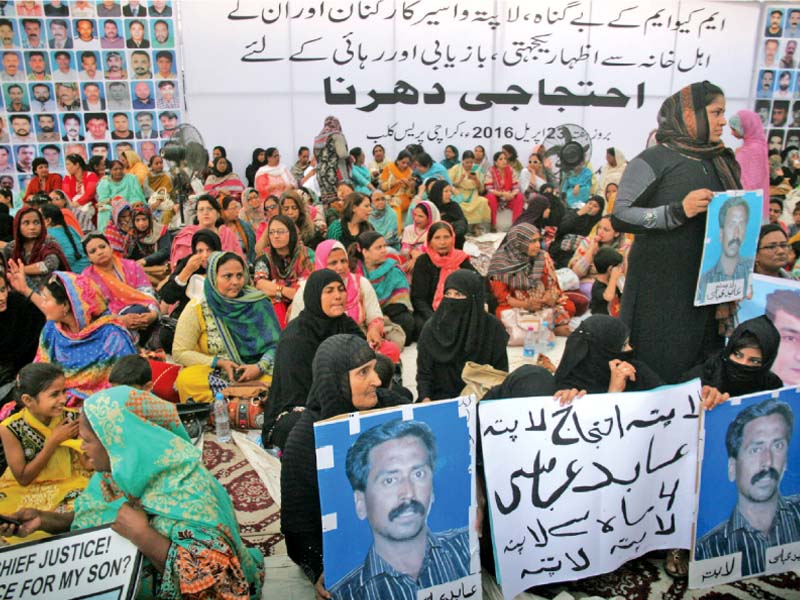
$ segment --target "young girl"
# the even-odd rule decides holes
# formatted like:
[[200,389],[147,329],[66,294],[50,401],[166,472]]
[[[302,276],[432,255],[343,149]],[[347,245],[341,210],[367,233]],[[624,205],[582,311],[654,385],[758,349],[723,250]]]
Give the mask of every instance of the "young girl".
[[[8,466],[0,480],[0,514],[7,515],[25,507],[48,511],[67,512],[72,510],[74,500],[88,484],[88,473],[82,464],[83,457],[78,438],[78,411],[66,408],[66,381],[64,373],[58,365],[51,363],[33,363],[21,369],[18,375],[19,411],[0,423],[0,436]],[[20,540],[9,538],[10,544]],[[34,537],[46,537],[46,533]]]
[[427,233],[432,223],[439,220],[439,211],[432,202],[426,201],[421,201],[412,209],[412,223],[404,228],[402,237],[401,256],[406,260],[403,265],[403,270],[407,272],[411,272],[417,258],[425,252],[425,244]]

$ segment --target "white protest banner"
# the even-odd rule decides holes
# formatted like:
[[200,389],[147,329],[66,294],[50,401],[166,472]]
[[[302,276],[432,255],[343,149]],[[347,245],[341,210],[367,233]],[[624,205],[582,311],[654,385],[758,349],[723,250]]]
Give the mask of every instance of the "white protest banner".
[[31,542],[8,547],[0,551],[0,596],[3,600],[69,598],[108,600],[128,600],[133,598],[136,590],[141,562],[141,555],[135,545],[112,530],[110,525],[65,534]]
[[734,399],[703,414],[700,447],[701,464],[692,558],[689,570],[689,588],[701,588],[766,574],[775,574],[800,568],[800,457],[797,420],[800,415],[800,389],[784,388]]
[[653,391],[594,395],[579,399],[565,408],[550,398],[520,398],[479,403],[481,437],[495,557],[504,597],[510,599],[531,586],[583,578],[612,571],[632,558],[660,548],[690,548],[700,397],[699,379],[684,384],[665,387]]

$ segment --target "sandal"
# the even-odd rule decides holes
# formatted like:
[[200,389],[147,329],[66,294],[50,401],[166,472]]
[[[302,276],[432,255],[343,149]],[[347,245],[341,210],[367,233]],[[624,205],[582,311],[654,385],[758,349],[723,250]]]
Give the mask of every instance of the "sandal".
[[672,549],[667,551],[664,565],[664,569],[669,576],[673,578],[685,578],[688,576],[689,556],[688,550],[680,549]]

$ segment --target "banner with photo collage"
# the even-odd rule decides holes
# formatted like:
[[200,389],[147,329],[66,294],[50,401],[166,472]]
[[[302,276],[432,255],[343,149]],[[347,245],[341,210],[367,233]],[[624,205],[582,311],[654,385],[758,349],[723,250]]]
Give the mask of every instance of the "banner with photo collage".
[[798,46],[800,42],[800,2],[796,5],[768,6],[764,13],[765,17],[761,27],[762,34],[758,47],[758,75],[756,79],[755,102],[754,110],[760,115],[766,129],[769,149],[782,150],[789,146],[800,147],[800,70]]
[[76,152],[87,160],[98,153],[117,158],[121,150],[134,149],[146,163],[181,122],[183,99],[178,70],[174,0],[29,1],[0,2],[0,153],[0,187],[13,188],[16,208],[31,177],[33,158],[40,156],[48,160],[50,172],[65,173],[64,157]]

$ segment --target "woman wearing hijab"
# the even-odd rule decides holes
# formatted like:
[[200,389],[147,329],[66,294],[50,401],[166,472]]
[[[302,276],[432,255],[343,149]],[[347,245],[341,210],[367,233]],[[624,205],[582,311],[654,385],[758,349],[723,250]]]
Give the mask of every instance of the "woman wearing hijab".
[[466,253],[455,248],[455,236],[450,224],[443,221],[438,221],[429,228],[427,237],[426,250],[417,260],[412,274],[411,289],[411,298],[416,326],[416,331],[421,331],[423,326],[433,315],[444,297],[444,283],[449,275],[459,269],[475,270]]
[[783,386],[781,379],[770,370],[777,356],[780,340],[780,333],[765,315],[742,322],[734,331],[723,349],[682,376],[685,381],[700,376],[703,385],[711,386],[733,397],[776,389]]
[[488,200],[480,194],[484,191],[483,176],[478,165],[476,164],[475,155],[472,151],[468,150],[462,154],[461,162],[452,167],[448,170],[448,174],[453,184],[456,193],[461,199],[459,206],[468,221],[469,225],[476,226],[490,221],[491,215]]
[[213,195],[217,195],[224,192],[236,198],[240,198],[245,186],[239,175],[233,172],[231,163],[225,156],[220,156],[213,161],[211,172],[205,180],[204,191]]
[[40,211],[34,207],[25,206],[18,210],[14,218],[13,227],[14,239],[3,248],[3,253],[7,260],[20,261],[29,286],[34,289],[38,289],[49,280],[52,273],[57,270],[69,270],[70,266],[68,261],[57,242],[48,235],[44,219]]
[[129,204],[122,198],[114,198],[111,203],[111,212],[110,217],[102,233],[109,243],[113,251],[119,255],[123,255],[125,251],[126,238],[130,235],[133,223],[131,208]]
[[337,416],[378,407],[383,408],[405,403],[402,397],[380,387],[380,379],[375,372],[375,353],[362,338],[351,335],[333,335],[320,345],[313,359],[313,371],[309,364],[309,373],[313,372],[313,378],[305,403],[306,407],[288,438],[282,457],[281,480],[282,499],[281,530],[286,539],[287,553],[316,587],[318,595],[324,594],[322,546],[322,532],[314,434],[314,423]]
[[242,207],[242,201],[236,195],[230,195],[226,192],[220,192],[218,197],[221,201],[222,212],[222,216],[225,226],[235,233],[241,248],[246,258],[248,264],[253,264],[256,254],[256,240],[255,233],[250,225],[240,218]]
[[142,268],[161,265],[168,261],[171,247],[171,241],[167,225],[156,224],[150,208],[145,204],[140,204],[132,207],[132,227],[124,242],[124,257],[137,262]]
[[399,234],[399,224],[397,214],[388,204],[386,196],[381,191],[376,191],[372,196],[371,200],[372,210],[368,221],[375,231],[385,238],[387,244],[396,252],[401,248],[401,240]]
[[627,161],[624,155],[620,149],[616,147],[609,147],[606,152],[606,164],[600,169],[600,180],[598,189],[605,193],[609,184],[619,184],[623,173],[627,165]]
[[196,402],[213,402],[215,394],[234,382],[260,381],[271,382],[277,343],[280,329],[271,302],[263,293],[248,285],[248,272],[244,261],[239,255],[229,252],[214,252],[208,258],[207,275],[203,285],[204,297],[191,300],[183,311],[177,323],[173,344],[173,358],[184,367],[178,375],[175,384],[182,403],[191,398]]
[[527,223],[537,227],[537,229],[542,230],[547,226],[547,222],[550,215],[550,198],[537,192],[527,195],[527,207],[514,222],[512,226],[523,223]]
[[164,164],[163,159],[159,154],[154,154],[149,161],[149,170],[146,185],[147,194],[151,194],[163,189],[171,196],[174,189],[172,180],[169,174],[164,169]]
[[147,180],[149,174],[149,170],[138,154],[132,150],[127,150],[120,153],[120,158],[125,170],[125,174],[133,174],[137,179],[141,188],[143,188]]
[[419,397],[424,401],[452,398],[459,395],[464,386],[461,375],[465,362],[470,361],[505,371],[509,370],[506,348],[509,337],[501,323],[492,315],[486,313],[484,285],[480,275],[473,271],[459,269],[448,276],[444,285],[444,296],[432,318],[426,322],[419,336],[417,362],[417,389]]
[[251,162],[246,168],[245,175],[247,182],[248,188],[254,188],[255,177],[258,170],[267,164],[265,149],[258,147],[253,150]]
[[313,269],[313,259],[300,239],[294,222],[288,216],[278,215],[270,219],[267,231],[268,244],[261,255],[257,258],[254,268],[254,286],[268,296],[272,300],[282,330],[286,325],[287,313],[302,278],[307,278]]
[[[614,230],[638,234],[629,255],[621,318],[631,329],[631,342],[641,360],[651,365],[666,383],[676,383],[684,372],[723,347],[724,335],[732,332],[732,309],[728,304],[694,307],[695,290],[704,246],[707,207],[714,191],[741,189],[738,164],[733,153],[721,140],[725,124],[725,98],[721,89],[707,81],[688,86],[664,101],[659,113],[658,145],[647,149],[629,163],[622,178],[613,213]],[[680,261],[668,260],[679,249]]]
[[[258,600],[263,582],[263,558],[260,551],[244,547],[229,494],[203,466],[200,451],[194,447],[173,406],[149,393],[122,385],[90,396],[84,404],[79,427],[84,450],[96,470],[87,487],[75,502],[75,512],[60,513],[23,509],[17,513],[23,523],[22,532],[27,535],[38,529],[54,534],[112,524],[117,532],[137,544],[145,559],[140,595],[170,600],[185,598],[226,598],[232,600]],[[123,429],[126,437],[118,435]]]
[[553,313],[553,323],[556,335],[565,336],[569,334],[568,322],[575,313],[575,306],[560,289],[552,261],[549,256],[541,247],[542,236],[537,228],[527,223],[522,223],[511,227],[506,238],[492,257],[487,274],[492,292],[498,303],[496,314],[499,318],[503,311],[517,309],[533,312],[551,309]]
[[267,163],[258,169],[255,176],[254,186],[259,192],[263,200],[270,195],[274,195],[279,197],[286,191],[293,189],[297,187],[297,182],[291,174],[290,170],[286,166],[280,162],[280,154],[277,148],[271,147],[265,150],[265,154]]
[[38,294],[29,288],[14,265],[10,265],[10,278],[13,288],[37,306],[47,319],[40,336],[36,362],[56,362],[65,370],[67,394],[67,407],[79,406],[87,396],[109,386],[108,379],[113,364],[122,356],[135,354],[136,350],[124,325],[109,313],[104,297],[92,280],[66,272],[57,271]]
[[256,232],[260,225],[266,221],[266,217],[263,205],[258,191],[251,187],[247,187],[242,194],[242,198],[243,208],[240,214],[240,218],[251,226]]
[[449,171],[450,169],[459,164],[459,152],[458,148],[453,145],[446,145],[444,152],[444,159],[440,163],[443,167]]
[[628,327],[621,320],[605,315],[594,315],[585,320],[567,339],[565,350],[555,375],[556,386],[558,390],[571,389],[586,390],[589,394],[615,392],[650,390],[663,384],[660,378],[646,363],[632,358]]
[[404,223],[403,217],[410,205],[415,192],[416,184],[411,166],[414,159],[408,151],[402,150],[398,154],[395,161],[388,164],[380,174],[380,188],[385,193],[397,215],[399,223]]
[[763,124],[758,114],[750,110],[742,109],[730,118],[729,124],[734,137],[743,140],[743,144],[735,150],[735,156],[741,171],[741,183],[744,190],[763,190],[764,207],[762,211],[762,220],[766,220],[770,185],[769,179],[768,146]]
[[555,201],[551,199],[551,215],[548,221],[558,227],[554,240],[549,246],[548,251],[557,269],[565,268],[568,264],[578,246],[583,239],[590,234],[592,230],[602,218],[605,205],[603,197],[599,195],[593,195],[580,209],[564,209],[560,222],[554,223],[560,210],[564,206],[560,199]]
[[431,187],[428,193],[429,200],[434,204],[439,211],[441,220],[450,223],[455,235],[456,240],[455,245],[457,249],[463,249],[468,225],[466,218],[458,203],[454,202],[452,198],[453,194],[453,188],[446,182],[438,179]]
[[134,175],[125,173],[122,161],[115,160],[110,162],[108,174],[102,178],[97,187],[96,192],[98,216],[98,230],[103,231],[108,223],[110,218],[112,200],[118,198],[131,205],[143,203],[145,199],[142,188],[138,180]]
[[328,268],[313,272],[306,282],[303,296],[304,308],[297,318],[291,321],[283,332],[276,351],[274,374],[264,412],[264,423],[262,431],[262,439],[264,447],[284,448],[290,432],[301,416],[315,372],[311,370],[315,353],[324,340],[337,334],[346,333],[364,338],[364,333],[346,312],[347,291],[341,277]]
[[323,204],[328,204],[336,199],[336,186],[339,181],[350,179],[349,164],[349,154],[347,142],[342,132],[341,124],[335,116],[329,116],[325,118],[323,127],[315,139],[313,149],[313,153],[316,160],[316,176],[320,192],[320,199]]
[[[428,232],[433,223],[441,220],[438,209],[431,201],[421,200],[409,212],[412,221],[403,229],[401,241],[401,260],[404,261],[402,267],[404,271],[408,272],[413,270],[417,258],[425,253],[425,245]],[[431,180],[431,186],[436,180]]]

